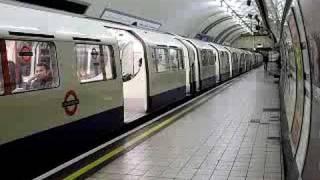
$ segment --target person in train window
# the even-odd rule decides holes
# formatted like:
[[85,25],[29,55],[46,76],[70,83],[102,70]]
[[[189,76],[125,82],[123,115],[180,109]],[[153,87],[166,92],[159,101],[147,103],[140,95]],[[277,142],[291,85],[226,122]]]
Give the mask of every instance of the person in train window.
[[31,78],[28,82],[28,86],[27,89],[41,89],[50,88],[52,85],[52,77],[51,72],[49,66],[45,63],[39,63],[36,65],[35,76]]

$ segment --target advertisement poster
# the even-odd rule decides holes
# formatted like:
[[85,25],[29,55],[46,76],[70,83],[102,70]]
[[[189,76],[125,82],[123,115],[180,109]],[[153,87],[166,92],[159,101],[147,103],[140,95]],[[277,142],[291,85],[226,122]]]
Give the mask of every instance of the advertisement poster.
[[302,56],[301,43],[298,29],[296,21],[294,14],[292,10],[289,16],[288,23],[291,34],[293,53],[294,51],[294,58],[296,66],[296,99],[294,115],[293,119],[293,123],[291,131],[291,138],[293,146],[293,150],[295,151],[296,150],[299,143],[303,118],[304,104],[304,78],[303,61]]

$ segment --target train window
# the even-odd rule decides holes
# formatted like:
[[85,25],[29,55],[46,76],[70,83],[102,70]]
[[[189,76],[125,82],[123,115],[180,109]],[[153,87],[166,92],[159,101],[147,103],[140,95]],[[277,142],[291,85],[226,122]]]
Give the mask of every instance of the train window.
[[201,52],[201,58],[202,66],[207,66],[208,64],[208,59],[207,50],[206,49],[202,49]]
[[184,69],[184,60],[182,50],[178,50],[177,52],[178,52],[177,56],[178,55],[179,64],[179,68],[180,70]]
[[132,41],[126,42],[124,41],[120,44],[119,42],[120,52],[120,56],[122,68],[122,78],[124,82],[128,81],[132,79],[140,72],[142,64],[143,56],[142,52],[140,50],[139,52],[139,47],[140,43],[136,41]]
[[8,65],[8,72],[9,76],[11,93],[16,93],[35,90],[43,89],[54,88],[59,86],[59,80],[58,67],[56,55],[56,48],[53,42],[48,42],[31,41],[11,40],[4,40],[6,48],[6,54]]
[[175,70],[180,69],[178,70],[184,69],[184,64],[182,55],[182,51],[179,49],[175,49],[171,48],[170,50],[169,48],[169,52],[170,56],[169,56],[171,64],[171,70]]
[[238,61],[237,58],[237,54],[235,53],[232,54],[234,62],[234,63]]
[[169,56],[171,64],[171,69],[173,70],[177,70],[179,67],[179,63],[178,50],[176,49],[171,49],[173,48],[169,49]]
[[229,65],[229,54],[227,52],[223,52],[225,53],[225,59],[228,65]]
[[245,55],[243,54],[241,54],[240,61],[240,62],[243,66],[245,62]]
[[156,48],[154,49],[155,55],[155,66],[156,72],[161,72],[170,71],[170,61],[169,61],[167,49],[161,48]]
[[224,51],[220,52],[220,57],[223,63],[226,63],[225,60],[226,62],[226,58],[224,52],[222,52]]
[[211,65],[215,65],[216,59],[216,55],[210,50],[208,50],[207,55],[208,53],[209,64]]
[[76,44],[77,69],[77,71],[78,77],[81,83],[84,83],[100,81],[113,79],[115,78],[114,65],[113,59],[111,55],[112,50],[110,46],[103,45],[81,44]]

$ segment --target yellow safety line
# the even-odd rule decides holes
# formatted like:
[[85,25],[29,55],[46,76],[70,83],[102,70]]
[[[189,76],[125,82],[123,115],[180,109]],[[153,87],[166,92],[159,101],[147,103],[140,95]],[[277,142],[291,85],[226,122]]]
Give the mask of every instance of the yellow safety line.
[[106,161],[114,156],[119,154],[124,151],[131,146],[142,140],[150,135],[156,131],[160,130],[160,129],[174,121],[175,119],[189,111],[196,105],[199,103],[197,103],[187,108],[175,115],[169,118],[163,122],[156,126],[148,130],[142,134],[136,137],[130,141],[116,148],[110,152],[109,152],[103,156],[91,163],[76,171],[65,178],[63,179],[66,180],[72,180],[78,178],[82,175]]

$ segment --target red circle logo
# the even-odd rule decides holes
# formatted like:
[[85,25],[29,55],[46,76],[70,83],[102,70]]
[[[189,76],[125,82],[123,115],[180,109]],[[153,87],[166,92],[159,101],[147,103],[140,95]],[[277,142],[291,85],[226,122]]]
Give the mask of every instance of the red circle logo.
[[32,52],[30,47],[26,46],[23,46],[21,49],[20,53],[19,51],[19,56],[21,56],[23,61],[27,63],[30,62],[33,55],[33,52]]
[[78,107],[79,101],[79,100],[75,92],[76,91],[70,90],[66,93],[66,94],[64,98],[64,100],[62,104],[62,106],[64,109],[66,114],[70,116],[74,115],[76,112]]

